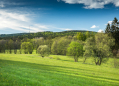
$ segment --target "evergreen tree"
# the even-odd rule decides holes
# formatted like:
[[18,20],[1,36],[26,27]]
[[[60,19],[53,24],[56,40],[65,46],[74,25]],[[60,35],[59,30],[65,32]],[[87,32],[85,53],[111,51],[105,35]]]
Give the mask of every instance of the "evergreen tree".
[[117,19],[118,18],[114,18],[113,23],[112,21],[111,32],[114,39],[115,37],[115,46],[113,48],[117,50],[118,48],[119,50],[119,29],[118,24],[119,26],[118,22],[119,23]]
[[112,22],[111,27],[109,27],[109,23],[107,26],[105,32],[106,34],[107,32],[108,36],[112,36],[115,40],[115,45],[112,47],[111,48],[112,50],[116,49],[117,51],[119,48],[119,26],[118,28],[119,24],[118,19],[117,20],[116,16]]
[[110,24],[108,23],[106,28],[105,33],[110,33],[111,31]]

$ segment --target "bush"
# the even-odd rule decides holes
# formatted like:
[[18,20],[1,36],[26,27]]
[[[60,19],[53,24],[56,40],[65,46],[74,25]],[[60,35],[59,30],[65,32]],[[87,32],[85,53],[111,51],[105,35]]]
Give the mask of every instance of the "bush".
[[48,56],[50,53],[50,48],[46,45],[42,45],[38,47],[37,52],[39,54],[43,57]]

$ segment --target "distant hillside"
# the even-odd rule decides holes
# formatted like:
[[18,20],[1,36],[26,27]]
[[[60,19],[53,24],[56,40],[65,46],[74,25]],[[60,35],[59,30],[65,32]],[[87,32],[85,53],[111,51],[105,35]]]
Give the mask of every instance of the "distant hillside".
[[[17,38],[22,39],[26,37],[26,38],[30,38],[31,39],[37,37],[51,38],[54,38],[60,36],[69,36],[69,35],[73,36],[77,34],[77,32],[82,32],[84,35],[86,31],[84,30],[71,30],[69,31],[55,32],[47,31],[43,32],[31,33],[23,33],[9,34],[2,34],[0,35],[0,39],[11,39],[15,38],[13,39]],[[92,32],[96,33],[98,32],[90,31],[88,32]]]

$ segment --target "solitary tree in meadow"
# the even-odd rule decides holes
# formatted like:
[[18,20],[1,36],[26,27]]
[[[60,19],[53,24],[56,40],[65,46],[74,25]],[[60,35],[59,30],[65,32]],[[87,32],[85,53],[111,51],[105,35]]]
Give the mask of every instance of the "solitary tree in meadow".
[[83,55],[83,45],[78,42],[72,41],[69,45],[69,47],[67,49],[67,55],[72,56],[74,57],[74,61],[77,62],[78,62],[78,57]]
[[101,65],[102,62],[106,62],[108,59],[108,58],[112,56],[111,50],[110,46],[112,46],[116,43],[114,43],[114,39],[110,37],[106,34],[102,33],[98,33],[94,36],[96,37],[91,37],[86,40],[84,47],[85,52],[84,53],[84,57],[91,57],[89,56],[94,57],[95,64],[97,65]]

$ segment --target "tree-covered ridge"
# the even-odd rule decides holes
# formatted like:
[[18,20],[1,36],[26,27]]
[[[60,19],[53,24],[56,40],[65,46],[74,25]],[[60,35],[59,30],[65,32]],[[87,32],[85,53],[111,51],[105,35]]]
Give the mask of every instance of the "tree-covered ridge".
[[[47,31],[43,32],[31,33],[25,33],[11,34],[2,34],[0,35],[0,39],[13,39],[13,40],[17,38],[20,39],[27,38],[32,39],[38,37],[42,37],[46,39],[47,38],[53,38],[57,37],[70,36],[68,35],[73,36],[77,34],[77,32],[80,32],[84,34],[88,31],[82,30],[71,30],[69,31],[55,32]],[[96,33],[98,32],[90,31],[88,32],[92,32]]]

